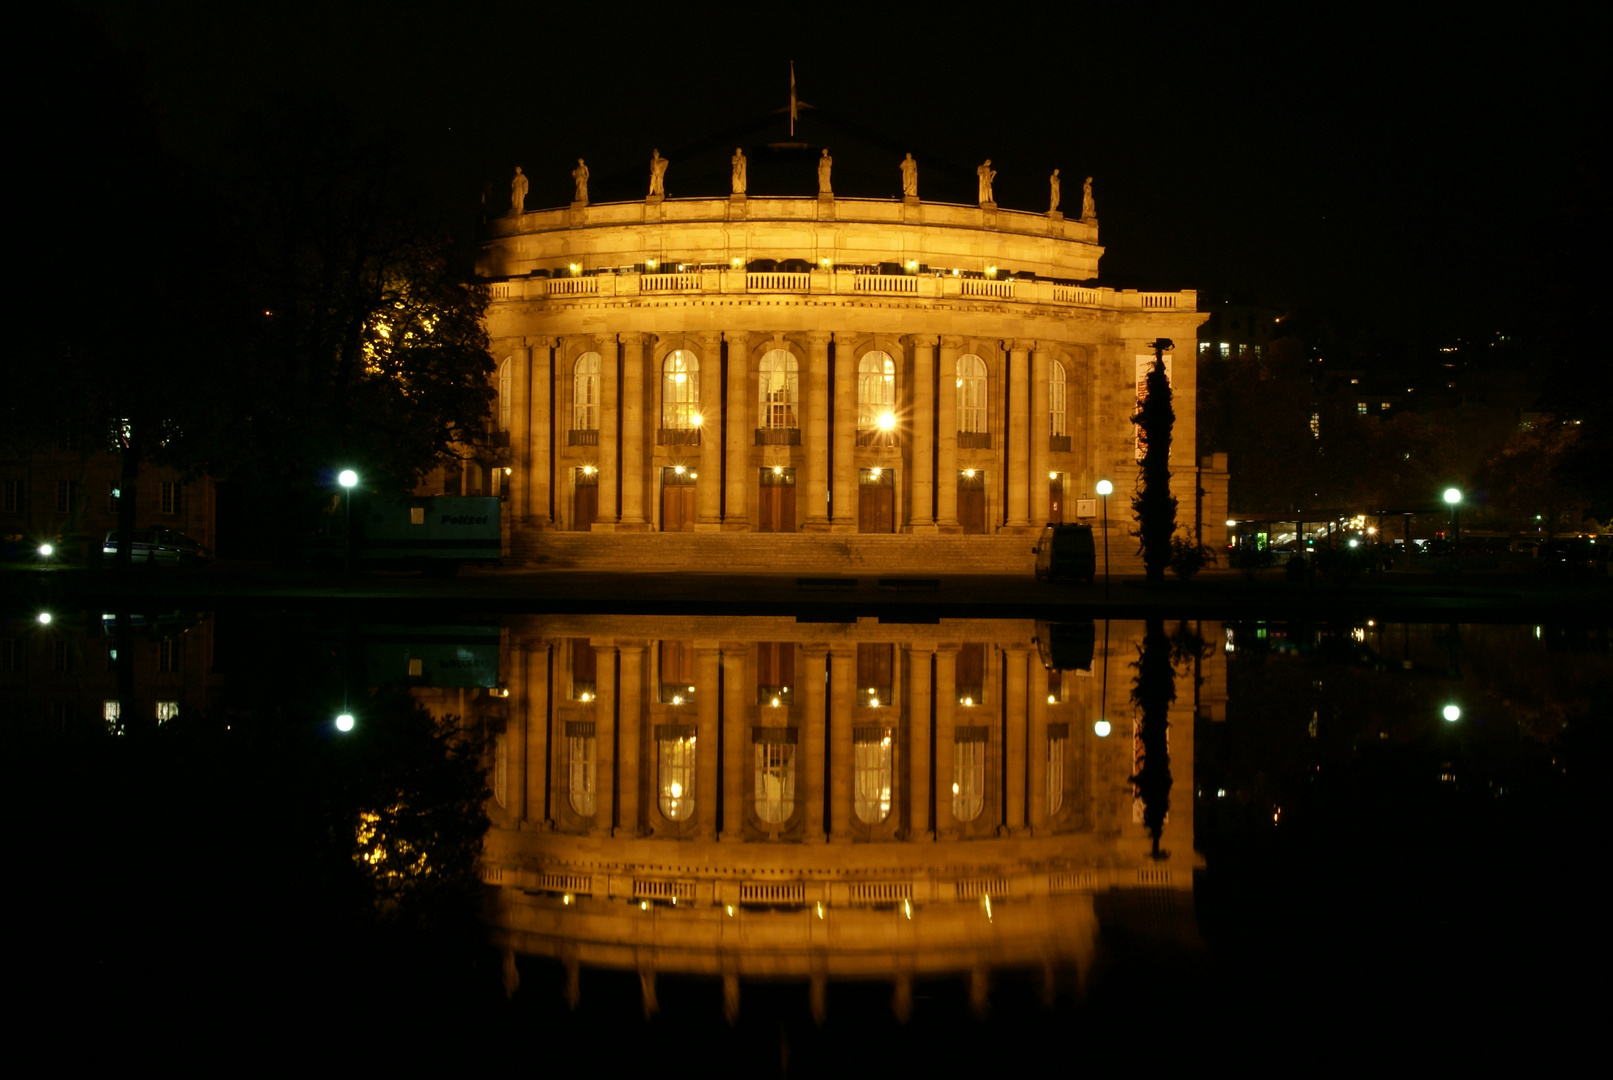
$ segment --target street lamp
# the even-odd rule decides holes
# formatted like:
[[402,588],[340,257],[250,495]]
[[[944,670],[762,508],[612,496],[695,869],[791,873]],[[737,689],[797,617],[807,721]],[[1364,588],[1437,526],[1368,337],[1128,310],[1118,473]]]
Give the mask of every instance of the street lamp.
[[335,718],[334,725],[338,731],[344,733],[351,732],[355,725],[355,719],[350,713],[344,713],[339,715]]
[[1110,579],[1108,542],[1107,509],[1107,501],[1114,488],[1112,484],[1107,478],[1097,482],[1096,490],[1103,500],[1104,561],[1105,579],[1105,600],[1109,600]]
[[1459,507],[1462,500],[1462,492],[1453,486],[1444,490],[1443,499],[1450,508],[1451,516],[1451,554],[1453,569],[1457,564],[1457,545],[1459,538]]
[[351,533],[351,495],[352,489],[358,482],[358,475],[353,469],[343,469],[338,476],[338,482],[343,487],[345,494],[344,559],[344,582],[349,575],[352,542]]
[[1442,717],[1448,722],[1455,722],[1459,720],[1461,716],[1461,710],[1459,706],[1455,704],[1446,704],[1442,710]]

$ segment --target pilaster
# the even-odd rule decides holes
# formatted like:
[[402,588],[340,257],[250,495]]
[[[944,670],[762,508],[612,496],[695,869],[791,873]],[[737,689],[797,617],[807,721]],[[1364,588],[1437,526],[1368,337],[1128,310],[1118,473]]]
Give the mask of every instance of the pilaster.
[[937,425],[937,528],[943,532],[960,532],[961,528],[957,515],[957,480],[958,472],[957,449],[957,361],[964,343],[960,337],[945,336],[940,339],[940,354],[938,380]]
[[1050,483],[1049,469],[1051,429],[1050,394],[1050,358],[1045,342],[1031,352],[1030,453],[1029,471],[1030,497],[1030,524],[1037,529],[1048,523],[1051,512]]
[[814,531],[825,531],[829,528],[828,487],[828,348],[832,335],[826,332],[816,332],[808,335],[809,348],[807,380],[806,483],[806,501],[803,528]]
[[833,435],[834,457],[832,495],[829,506],[833,532],[856,532],[858,527],[857,474],[855,456],[857,408],[857,367],[856,348],[850,335],[842,334],[836,338],[836,356],[833,395]]
[[1004,458],[1006,464],[1007,508],[1006,528],[1023,532],[1029,529],[1029,480],[1028,471],[1030,460],[1028,413],[1029,397],[1029,354],[1032,342],[1016,341],[1010,343],[1008,392],[1008,448]]
[[715,332],[699,336],[701,355],[700,390],[700,464],[697,485],[697,510],[696,531],[715,532],[722,528],[721,504],[722,496],[722,413],[721,336]]
[[[728,398],[726,412],[726,504],[723,509],[723,529],[730,531],[748,531],[751,527],[749,511],[749,490],[757,481],[750,464],[753,430],[757,424],[757,407],[750,402],[750,392],[753,382],[750,376],[748,334],[744,331],[731,331],[724,335],[727,342],[727,372]],[[716,436],[717,431],[702,432],[702,437]]]
[[934,503],[935,483],[933,452],[936,416],[935,405],[935,348],[938,339],[934,336],[916,336],[910,339],[913,358],[912,376],[909,385],[909,485],[911,502],[908,531],[916,533],[935,533]]
[[620,504],[618,500],[618,490],[620,483],[620,452],[619,437],[621,398],[616,338],[611,334],[597,336],[595,347],[601,357],[601,398],[598,443],[599,478],[598,509],[592,531],[615,531],[620,519]]
[[645,514],[645,384],[646,352],[651,346],[648,336],[641,333],[623,333],[621,337],[623,356],[621,394],[621,441],[620,450],[622,493],[620,528],[626,531],[644,531],[649,527]]

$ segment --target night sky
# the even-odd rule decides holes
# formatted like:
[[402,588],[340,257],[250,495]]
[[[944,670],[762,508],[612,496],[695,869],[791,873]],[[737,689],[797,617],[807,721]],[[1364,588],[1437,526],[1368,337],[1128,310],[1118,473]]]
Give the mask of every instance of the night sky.
[[[874,6],[567,5],[269,4],[83,5],[113,45],[142,57],[172,145],[203,163],[232,117],[289,93],[328,99],[403,135],[428,186],[472,233],[484,184],[501,211],[515,163],[532,175],[529,209],[566,203],[575,157],[588,158],[596,201],[641,197],[651,147],[670,157],[669,196],[723,194],[730,139],[753,148],[781,135],[792,58],[813,134],[836,149],[858,141],[862,153],[837,159],[836,192],[849,195],[898,195],[900,153],[910,149],[921,163],[921,195],[952,202],[973,199],[973,165],[993,158],[1000,206],[1044,211],[1049,172],[1059,166],[1077,209],[1081,177],[1092,173],[1105,246],[1101,283],[1121,287],[1201,289],[1201,305],[1230,296],[1357,324],[1372,333],[1437,338],[1510,328],[1535,316],[1532,294],[1578,272],[1604,217],[1598,147],[1606,140],[1606,81],[1592,52],[1601,30],[1546,8],[1446,17],[1402,7],[1271,7],[1221,12],[1126,9],[1094,17],[1091,5],[981,5],[972,9],[902,4],[899,14],[872,14]],[[813,192],[810,166],[789,193]]]

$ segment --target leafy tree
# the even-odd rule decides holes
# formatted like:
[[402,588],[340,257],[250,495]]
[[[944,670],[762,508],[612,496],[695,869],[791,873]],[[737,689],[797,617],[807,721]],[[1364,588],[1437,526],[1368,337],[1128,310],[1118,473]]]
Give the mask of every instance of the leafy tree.
[[1177,500],[1170,492],[1169,456],[1175,416],[1170,385],[1164,367],[1164,352],[1174,346],[1167,338],[1153,342],[1155,359],[1145,378],[1143,399],[1131,421],[1140,427],[1144,453],[1132,506],[1137,523],[1133,534],[1138,537],[1149,584],[1161,583],[1173,557],[1172,540],[1175,532]]
[[1485,462],[1481,480],[1491,511],[1502,516],[1508,530],[1529,531],[1542,526],[1549,536],[1560,530],[1575,528],[1586,513],[1590,501],[1562,463],[1575,458],[1581,430],[1575,425],[1550,416],[1519,430]]
[[1228,493],[1232,507],[1242,512],[1283,512],[1311,504],[1315,490],[1310,468],[1317,455],[1317,442],[1310,428],[1312,390],[1301,345],[1296,339],[1286,338],[1272,343],[1259,358],[1207,358],[1199,368],[1198,427],[1202,452],[1227,450],[1232,467]]

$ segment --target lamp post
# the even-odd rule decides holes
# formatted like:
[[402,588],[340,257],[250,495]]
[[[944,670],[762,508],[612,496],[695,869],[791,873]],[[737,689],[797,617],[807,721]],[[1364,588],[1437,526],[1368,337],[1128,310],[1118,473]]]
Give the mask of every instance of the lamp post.
[[1458,564],[1458,556],[1457,545],[1459,538],[1459,508],[1462,498],[1462,492],[1454,487],[1446,489],[1443,494],[1444,501],[1450,507],[1451,519],[1451,564],[1454,571]]
[[1097,482],[1096,490],[1103,500],[1104,563],[1105,579],[1105,600],[1109,600],[1110,580],[1108,543],[1109,541],[1107,519],[1107,500],[1113,489],[1113,484],[1106,479]]
[[352,488],[358,483],[358,477],[355,471],[350,469],[346,469],[339,472],[338,481],[344,490],[345,515],[344,538],[344,581],[348,578],[350,570],[350,561],[352,541],[351,536],[351,496]]

